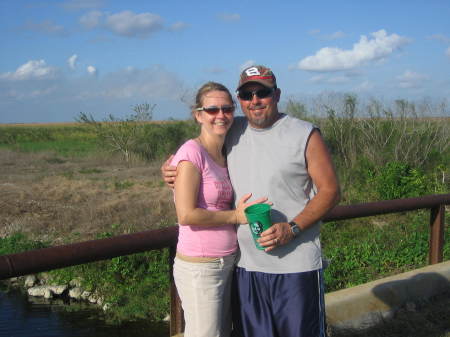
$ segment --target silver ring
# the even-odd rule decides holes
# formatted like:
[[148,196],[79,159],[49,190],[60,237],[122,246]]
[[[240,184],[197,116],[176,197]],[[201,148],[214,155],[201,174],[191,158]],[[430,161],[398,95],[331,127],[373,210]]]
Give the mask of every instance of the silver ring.
[[275,241],[275,245],[279,244],[278,243],[278,238],[275,238],[274,241]]

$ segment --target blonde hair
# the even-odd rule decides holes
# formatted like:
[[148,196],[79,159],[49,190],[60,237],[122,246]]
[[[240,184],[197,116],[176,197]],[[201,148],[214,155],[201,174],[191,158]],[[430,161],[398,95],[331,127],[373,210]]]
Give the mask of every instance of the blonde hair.
[[204,84],[199,88],[195,97],[195,102],[193,106],[191,108],[191,113],[195,121],[195,114],[197,110],[195,109],[200,108],[203,106],[203,100],[204,96],[210,92],[215,91],[221,91],[226,92],[229,98],[233,105],[235,105],[235,103],[231,94],[228,88],[222,84],[215,82],[211,81]]

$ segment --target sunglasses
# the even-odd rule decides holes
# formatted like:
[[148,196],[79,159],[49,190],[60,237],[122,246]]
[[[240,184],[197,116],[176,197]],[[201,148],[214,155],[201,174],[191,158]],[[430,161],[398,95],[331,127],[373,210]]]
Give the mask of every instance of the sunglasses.
[[255,95],[260,99],[266,98],[270,96],[274,92],[274,88],[268,89],[270,88],[263,88],[265,89],[260,89],[253,91],[238,91],[237,94],[240,99],[245,101],[249,101],[252,100],[254,95]]
[[233,105],[225,105],[220,107],[214,106],[206,107],[196,108],[196,111],[204,111],[209,114],[211,115],[215,115],[219,113],[219,111],[221,111],[225,114],[230,114],[234,112],[235,110],[235,106]]

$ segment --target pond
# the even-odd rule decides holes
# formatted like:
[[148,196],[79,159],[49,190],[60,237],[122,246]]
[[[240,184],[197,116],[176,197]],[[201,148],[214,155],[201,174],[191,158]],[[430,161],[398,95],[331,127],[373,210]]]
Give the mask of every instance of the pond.
[[59,300],[50,302],[41,298],[32,298],[18,291],[7,292],[0,290],[0,337],[103,337],[140,337],[144,336],[159,337],[169,337],[169,325],[165,323],[154,323],[147,321],[130,322],[119,325],[108,324],[102,317],[102,312],[86,305],[84,307]]

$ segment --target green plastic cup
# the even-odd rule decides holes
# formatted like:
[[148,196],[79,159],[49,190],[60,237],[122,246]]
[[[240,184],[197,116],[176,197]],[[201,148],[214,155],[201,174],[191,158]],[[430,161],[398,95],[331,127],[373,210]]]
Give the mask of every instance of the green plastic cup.
[[256,247],[262,251],[266,248],[261,246],[256,240],[261,237],[260,236],[261,233],[272,226],[271,217],[271,206],[267,204],[254,204],[254,205],[247,207],[244,211],[249,224],[250,230],[252,234]]

